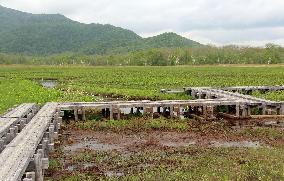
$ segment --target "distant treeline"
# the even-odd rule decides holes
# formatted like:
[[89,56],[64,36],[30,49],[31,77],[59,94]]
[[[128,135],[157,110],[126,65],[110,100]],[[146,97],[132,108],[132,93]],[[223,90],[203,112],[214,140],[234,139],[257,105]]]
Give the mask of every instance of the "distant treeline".
[[55,65],[78,64],[101,66],[109,65],[112,66],[164,66],[187,65],[216,64],[271,64],[284,63],[284,48],[273,44],[267,44],[265,48],[231,46],[219,47],[209,46],[190,48],[179,48],[175,49],[171,48],[165,49],[152,49],[121,54],[105,55],[88,55],[73,53],[68,53],[46,56],[37,57],[33,56],[15,55],[0,53],[0,64],[19,64],[42,65]]

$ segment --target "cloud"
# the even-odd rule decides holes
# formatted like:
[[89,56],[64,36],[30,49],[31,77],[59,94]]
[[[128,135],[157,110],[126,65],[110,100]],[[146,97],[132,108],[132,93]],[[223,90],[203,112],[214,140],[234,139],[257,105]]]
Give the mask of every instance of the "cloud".
[[182,35],[201,42],[204,43],[213,43],[219,45],[223,45],[234,44],[243,45],[248,44],[258,46],[262,46],[270,42],[272,42],[283,45],[284,33],[284,27],[268,27],[264,28],[254,28],[246,29],[245,31],[242,29],[231,29],[229,30],[225,29],[203,30],[195,30],[187,32],[181,32]]
[[130,29],[143,36],[147,36],[166,31],[172,31],[180,33],[185,36],[199,39],[208,43],[226,44],[231,43],[245,42],[253,45],[253,42],[262,42],[266,41],[277,42],[284,38],[282,33],[278,30],[283,30],[284,26],[284,0],[187,0],[88,0],[24,0],[2,0],[1,4],[8,7],[24,11],[35,13],[60,13],[74,20],[86,23],[96,23],[111,24]]

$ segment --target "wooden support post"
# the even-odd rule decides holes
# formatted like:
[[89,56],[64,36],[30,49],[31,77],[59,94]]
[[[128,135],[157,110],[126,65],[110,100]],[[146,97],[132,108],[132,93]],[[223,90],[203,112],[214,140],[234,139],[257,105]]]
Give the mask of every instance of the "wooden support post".
[[49,159],[47,158],[42,158],[42,169],[46,170],[47,169],[49,168]]
[[143,115],[146,115],[147,112],[146,107],[143,106],[142,108],[143,112]]
[[60,117],[64,117],[64,111],[60,111],[59,114]]
[[120,120],[121,118],[121,112],[120,108],[118,108],[117,113],[117,120]]
[[27,121],[30,122],[31,118],[32,120],[33,114],[32,113],[28,113],[27,117]]
[[282,103],[280,109],[280,115],[284,115],[284,103]]
[[151,106],[150,109],[150,117],[153,118],[154,114],[153,115],[154,111],[154,107]]
[[236,105],[236,117],[239,118],[240,116],[240,104],[238,102]]
[[20,122],[20,131],[25,127],[26,123],[26,119],[21,119]]
[[177,117],[180,117],[180,106],[176,106],[175,105],[174,110],[177,114]]
[[206,94],[206,99],[210,99],[211,98],[211,94],[209,93]]
[[262,115],[266,115],[266,104],[264,103],[262,103]]
[[205,119],[207,119],[208,115],[207,114],[207,106],[205,105],[201,107],[202,109],[202,114]]
[[49,140],[47,138],[43,138],[42,143],[42,148],[44,152],[44,157],[47,157],[49,152],[48,146]]
[[51,125],[49,127],[49,136],[48,134],[49,138],[49,151],[55,150],[54,149],[54,127],[55,126]]
[[42,142],[43,146],[45,144],[46,149],[45,147],[45,154],[48,155],[52,150],[52,146],[53,148],[54,144],[50,143],[49,138],[49,132],[45,132],[43,138]]
[[0,153],[4,150],[5,146],[5,141],[2,139],[0,139]]
[[54,133],[54,139],[58,139],[58,131],[59,133],[58,125],[58,121],[59,113],[57,113],[59,112],[55,113],[54,120],[53,119]]
[[251,108],[248,104],[247,109],[247,116],[251,116]]
[[35,178],[35,172],[28,172],[26,173],[25,174],[25,179],[24,177],[23,181],[35,181],[36,176]]
[[198,99],[201,99],[202,97],[202,92],[200,90],[198,93]]
[[109,110],[110,110],[110,120],[113,120],[113,107],[111,106]]
[[49,128],[49,142],[52,143],[54,142],[54,125],[50,125]]
[[80,107],[78,107],[78,115],[82,115],[82,108]]
[[13,141],[11,140],[14,139],[16,135],[15,132],[15,128],[13,127],[11,128],[10,129],[10,133],[9,142]]
[[230,114],[231,106],[227,105],[225,107],[226,110],[225,113]]
[[196,99],[196,94],[195,90],[191,90],[191,95],[193,99]]
[[35,180],[38,181],[43,181],[43,177],[42,162],[43,155],[42,154],[43,151],[42,150],[38,150],[36,154],[34,156],[35,173]]
[[60,130],[63,122],[62,121],[62,117],[58,117],[58,130]]
[[40,154],[40,158],[42,159],[38,160],[41,162],[41,169],[43,173],[43,170],[48,169],[49,165],[49,159],[47,158],[47,154],[45,154],[45,150],[43,149],[38,149],[37,153]]
[[14,127],[15,131],[14,129],[15,135],[15,136],[19,133],[19,129],[17,125],[15,126]]
[[27,118],[22,118],[22,120],[24,120],[25,125],[24,125],[25,127],[28,123],[28,122]]
[[214,107],[212,106],[206,106],[207,118],[212,119],[214,118]]
[[[86,112],[85,108],[82,108],[82,120],[85,121],[86,121]],[[104,116],[105,116],[105,115],[104,114]]]
[[169,109],[170,113],[170,114],[171,119],[174,115],[174,109],[173,111],[174,107],[173,105],[170,105],[170,111]]
[[153,107],[152,106],[150,107],[145,107],[145,110],[147,114],[149,114],[150,117],[153,118]]
[[79,119],[78,116],[78,109],[76,108],[74,108],[74,114],[76,123]]
[[8,144],[8,134],[10,133],[7,133],[5,137],[4,135],[1,139],[4,141],[4,145]]
[[242,118],[246,118],[247,116],[247,107],[244,105],[240,105],[240,109],[242,110],[242,115],[241,116]]

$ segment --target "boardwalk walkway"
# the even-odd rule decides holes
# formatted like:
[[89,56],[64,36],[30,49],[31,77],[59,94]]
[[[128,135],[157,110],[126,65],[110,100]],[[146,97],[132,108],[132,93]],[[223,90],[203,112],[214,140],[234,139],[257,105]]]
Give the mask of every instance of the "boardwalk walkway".
[[[84,102],[46,103],[39,111],[36,104],[29,103],[18,106],[0,117],[0,181],[14,181],[18,180],[33,181],[43,181],[44,170],[48,168],[48,153],[54,149],[54,142],[58,137],[59,130],[62,123],[62,117],[71,113],[74,117],[75,121],[85,120],[89,110],[95,110],[104,117],[110,119],[122,119],[125,114],[131,114],[140,113],[152,116],[155,114],[176,117],[188,115],[196,115],[208,120],[214,119],[219,115],[226,115],[235,118],[248,118],[253,114],[252,109],[260,110],[259,114],[268,115],[284,115],[284,103],[266,100],[253,97],[249,95],[245,95],[238,93],[242,91],[259,90],[267,91],[276,90],[283,90],[283,87],[240,87],[219,89],[213,88],[188,88],[184,90],[191,95],[195,100],[175,100],[153,101],[146,100],[142,101],[124,101],[102,102]],[[225,110],[225,112],[220,112],[220,110]]]
[[[0,170],[0,181],[10,181],[21,180],[25,173],[26,178],[23,180],[43,180],[43,169],[47,169],[48,165],[47,152],[52,149],[53,145],[54,126],[52,122],[56,111],[57,103],[48,103],[32,118],[28,125],[24,127],[22,131],[8,144],[0,155],[0,161],[1,165]],[[33,172],[28,173],[29,169]],[[48,134],[45,133],[48,132]]]

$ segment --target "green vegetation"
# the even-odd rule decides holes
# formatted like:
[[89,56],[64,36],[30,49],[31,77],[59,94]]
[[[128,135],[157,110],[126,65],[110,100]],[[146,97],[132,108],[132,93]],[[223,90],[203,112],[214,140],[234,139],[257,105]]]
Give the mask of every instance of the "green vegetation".
[[1,101],[0,108],[0,112],[2,112],[7,109],[14,105],[16,105],[25,102],[36,102],[40,104],[42,104],[48,101],[55,101],[61,96],[61,92],[58,90],[48,90],[43,88],[34,82],[33,81],[18,79],[6,79],[0,78],[1,91],[0,92]]
[[269,43],[265,48],[239,47],[235,46],[217,47],[207,46],[188,48],[170,48],[151,49],[151,47],[142,50],[129,52],[130,53],[119,53],[121,54],[114,53],[102,55],[91,55],[83,53],[67,53],[45,56],[31,56],[15,55],[0,53],[0,63],[5,64],[19,64],[42,65],[66,65],[70,64],[85,65],[101,66],[105,65],[112,66],[167,66],[190,65],[217,64],[275,64],[284,63],[284,48]]
[[68,52],[77,52],[85,54],[95,54],[118,53],[151,48],[170,47],[189,47],[201,45],[198,43],[187,39],[173,33],[168,33],[155,37],[144,39],[131,31],[110,25],[92,24],[85,24],[73,21],[59,14],[50,15],[40,14],[40,15],[25,13],[0,6],[0,52],[13,53],[18,53],[32,55],[47,55]]
[[[283,170],[283,157],[283,148],[276,149],[262,148],[257,150],[253,149],[235,149],[213,148],[208,149],[192,147],[188,147],[173,151],[167,150],[152,150],[141,152],[134,154],[130,157],[125,156],[115,153],[105,153],[102,155],[94,151],[93,156],[91,161],[99,168],[115,168],[122,168],[126,174],[124,177],[104,177],[95,172],[83,173],[77,172],[63,176],[60,180],[114,180],[280,180],[284,179]],[[97,161],[97,157],[103,158],[101,161]],[[79,159],[77,163],[81,163]]]
[[[181,89],[188,86],[205,86],[222,87],[226,86],[283,85],[284,75],[284,48],[268,43],[265,48],[260,48],[229,46],[222,47],[206,46],[180,36],[174,33],[166,33],[150,38],[143,38],[131,31],[110,25],[92,24],[84,24],[73,21],[61,15],[36,15],[13,10],[0,6],[0,84],[0,115],[13,106],[26,102],[34,102],[40,104],[52,101],[93,101],[118,99],[129,100],[147,99],[151,100],[170,99],[192,99],[188,94],[162,94],[159,90],[164,88]],[[284,164],[283,129],[258,127],[254,125],[250,128],[241,128],[237,131],[221,120],[204,123],[200,121],[159,118],[136,117],[118,121],[110,120],[100,120],[95,117],[91,120],[63,125],[64,129],[69,134],[62,134],[60,141],[66,145],[79,142],[94,141],[92,133],[98,133],[95,142],[103,135],[110,134],[106,144],[117,139],[123,139],[117,149],[101,150],[84,149],[74,152],[66,153],[61,144],[50,156],[49,169],[45,174],[47,180],[174,180],[284,180]],[[261,142],[261,148],[214,148],[209,141],[220,141],[242,140],[256,140]],[[280,101],[284,101],[284,91],[263,93],[255,91],[253,96]],[[52,80],[59,84],[54,88],[43,88],[39,81]],[[265,66],[255,65],[245,66],[242,64],[278,64]],[[204,64],[221,64],[223,66],[195,66]],[[80,133],[76,135],[76,139],[70,139],[73,131]],[[224,66],[223,64],[241,64],[242,66]],[[8,66],[2,64],[28,64],[19,66],[12,65]],[[59,66],[35,66],[33,65],[61,65]],[[83,136],[83,140],[76,140],[78,136]],[[185,142],[178,144],[174,144],[180,140]],[[72,167],[73,171],[68,171],[68,166]],[[189,144],[186,139],[194,140]],[[145,140],[145,135],[150,136]]]
[[[115,132],[116,134],[123,133],[131,134],[143,131],[147,133],[163,131],[168,132],[175,132],[179,134],[191,134],[198,137],[201,142],[205,138],[225,138],[229,140],[232,138],[254,140],[259,140],[270,147],[256,148],[242,148],[238,149],[230,148],[218,148],[204,147],[195,145],[177,148],[167,147],[156,147],[155,138],[146,143],[146,147],[140,146],[136,151],[130,151],[131,155],[114,151],[104,151],[84,150],[73,155],[64,155],[63,149],[51,156],[50,168],[46,173],[49,180],[163,180],[270,180],[283,180],[284,159],[283,146],[283,130],[272,128],[245,128],[237,132],[221,123],[201,124],[197,127],[193,120],[168,120],[161,118],[153,120],[138,118],[129,120],[115,121],[90,121],[73,123],[67,126],[76,130],[91,131],[102,131],[108,133]],[[66,66],[55,67],[51,66],[0,66],[0,113],[15,105],[25,102],[32,102],[43,103],[47,101],[95,101],[107,97],[118,97],[124,99],[191,99],[185,95],[170,95],[159,93],[160,88],[181,88],[185,86],[215,86],[258,85],[282,85],[284,78],[283,66],[195,66],[173,67],[100,67]],[[268,97],[274,100],[283,100],[283,91],[263,94],[256,91],[252,94],[262,97]],[[84,168],[84,164],[94,164],[95,167],[70,172],[66,171],[66,166],[65,161]],[[58,81],[58,87],[51,89],[43,88],[38,82],[43,79],[52,79]],[[123,177],[114,176],[110,178],[104,174],[108,171],[115,174],[123,172]]]
[[261,48],[230,46],[221,47],[205,46],[193,41],[173,33],[166,33],[153,37],[147,38],[143,38],[131,31],[110,25],[92,24],[84,24],[73,21],[59,14],[51,15],[40,15],[25,13],[0,6],[0,64],[21,64],[52,65],[73,64],[96,65],[117,65],[140,66],[163,66],[211,64],[271,64],[284,63],[284,48],[273,44],[267,44],[265,48]]
[[[190,86],[214,86],[221,87],[225,86],[258,85],[283,85],[284,75],[284,67],[280,66],[279,67],[273,66],[258,67],[254,66],[248,67],[224,66],[166,67],[95,67],[73,66],[62,66],[58,67],[48,66],[0,66],[0,92],[1,96],[0,105],[0,112],[4,111],[16,104],[27,102],[32,102],[43,103],[49,101],[95,101],[104,98],[121,98],[126,100],[131,99],[147,99],[151,100],[170,99],[190,99],[190,96],[182,94],[177,95],[173,94],[164,94],[160,93],[160,89],[167,88],[171,88],[175,89]],[[48,89],[41,87],[38,81],[42,79],[53,79],[58,81],[58,86],[53,89]],[[264,94],[256,93],[258,97],[266,97],[272,100],[279,100],[283,101],[283,91]]]
[[178,131],[188,131],[189,129],[189,125],[187,121],[174,120],[170,120],[165,118],[154,119],[150,119],[146,117],[142,118],[133,118],[130,120],[121,120],[117,121],[113,120],[103,121],[96,121],[92,120],[84,122],[76,122],[71,124],[71,127],[87,130],[90,129],[94,131],[98,131],[111,130],[115,132],[118,132],[126,130],[138,131],[147,130],[165,130],[169,131],[173,130]]

